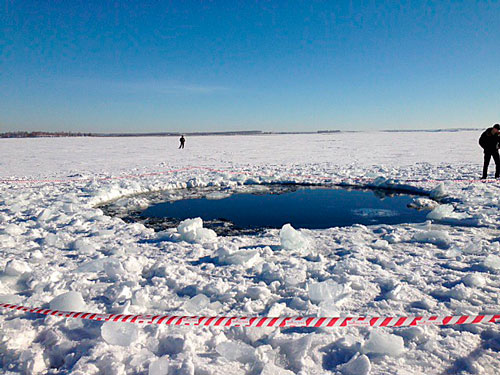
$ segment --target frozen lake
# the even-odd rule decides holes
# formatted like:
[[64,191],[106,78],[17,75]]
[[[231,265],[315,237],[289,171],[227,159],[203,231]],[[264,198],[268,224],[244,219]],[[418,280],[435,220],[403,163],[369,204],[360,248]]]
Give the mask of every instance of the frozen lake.
[[[355,133],[218,137],[189,137],[184,150],[179,150],[177,137],[114,138],[0,139],[0,171],[4,180],[0,187],[0,302],[36,307],[97,313],[173,315],[322,317],[343,316],[431,316],[498,313],[500,282],[499,182],[468,182],[481,176],[483,153],[477,143],[480,131],[443,132]],[[496,373],[500,365],[498,327],[492,324],[390,328],[349,327],[321,329],[227,328],[120,325],[34,315],[17,311],[3,311],[0,315],[0,362],[7,373],[268,375],[273,374],[413,374]],[[121,213],[144,211],[152,203],[144,196],[167,191],[167,200],[182,202],[188,191],[219,190],[207,204],[221,204],[226,190],[264,194],[268,185],[344,183],[362,189],[388,189],[446,196],[450,200],[437,202],[415,197],[415,207],[434,209],[420,212],[427,217],[410,222],[337,226],[315,229],[286,226],[268,229],[257,235],[220,236],[207,227],[209,222],[190,218],[184,224],[156,231],[140,223],[121,220]],[[394,209],[397,196],[380,201],[382,211],[368,207],[363,197],[351,204],[354,218],[385,220],[391,216],[373,218],[373,212],[388,213]],[[281,216],[291,215],[292,207],[284,203],[275,209]],[[110,217],[101,207],[113,201],[118,214]],[[6,179],[41,180],[19,183]],[[315,216],[326,207],[316,207]]]

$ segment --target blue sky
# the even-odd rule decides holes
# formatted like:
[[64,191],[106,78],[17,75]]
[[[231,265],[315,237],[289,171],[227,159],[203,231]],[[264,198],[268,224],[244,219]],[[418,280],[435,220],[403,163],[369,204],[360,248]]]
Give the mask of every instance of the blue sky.
[[24,130],[120,132],[261,130],[280,131],[415,129],[470,127],[486,127],[500,120],[500,3],[496,1],[243,1],[29,1],[5,0],[0,5],[0,131]]

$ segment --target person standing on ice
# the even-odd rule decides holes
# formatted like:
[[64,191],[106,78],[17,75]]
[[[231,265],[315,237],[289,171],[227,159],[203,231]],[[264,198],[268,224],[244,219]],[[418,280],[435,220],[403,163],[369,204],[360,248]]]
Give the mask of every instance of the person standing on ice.
[[487,179],[488,167],[492,156],[496,166],[495,174],[495,178],[500,178],[500,159],[498,149],[500,138],[500,124],[495,124],[494,126],[485,130],[481,135],[479,141],[480,146],[484,149],[484,159],[482,179]]
[[181,134],[180,143],[179,149],[184,148],[185,140],[184,136],[182,135]]

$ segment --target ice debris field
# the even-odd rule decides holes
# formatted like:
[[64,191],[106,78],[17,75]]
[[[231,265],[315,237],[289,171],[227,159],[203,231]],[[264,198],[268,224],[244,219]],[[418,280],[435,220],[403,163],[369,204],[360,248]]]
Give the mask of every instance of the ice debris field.
[[[177,138],[88,138],[0,139],[0,303],[56,310],[102,314],[219,317],[389,317],[491,315],[499,314],[500,235],[498,225],[499,181],[478,182],[483,157],[477,141],[481,131],[447,132],[382,132],[214,137],[188,137],[184,150],[178,150]],[[318,327],[291,326],[229,327],[118,323],[59,317],[0,308],[0,370],[6,374],[24,373],[213,375],[218,374],[280,375],[297,374],[495,374],[500,365],[500,333],[496,323],[391,327],[352,326]],[[227,187],[243,191],[271,183],[323,183],[327,182],[424,193],[428,196],[415,198],[414,205],[429,210],[424,222],[408,224],[355,225],[316,230],[298,229],[288,225],[256,235],[218,236],[198,218],[187,219],[177,227],[160,232],[104,214],[99,205],[121,199],[125,210],[146,206],[139,193],[167,191],[181,199],[186,188]],[[431,198],[448,197],[448,203],[440,204]]]

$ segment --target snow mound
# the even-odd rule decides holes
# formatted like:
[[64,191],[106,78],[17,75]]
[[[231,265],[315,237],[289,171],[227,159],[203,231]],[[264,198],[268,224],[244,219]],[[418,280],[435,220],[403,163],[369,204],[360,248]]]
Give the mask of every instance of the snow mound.
[[483,248],[480,242],[479,243],[477,242],[471,241],[464,245],[461,249],[464,253],[473,254],[478,254],[482,252]]
[[430,198],[435,199],[441,198],[447,195],[447,194],[445,190],[444,185],[445,184],[441,183],[433,189],[431,190],[430,195],[429,193]]
[[307,371],[309,366],[314,366],[314,361],[311,356],[315,348],[312,347],[315,342],[313,333],[299,338],[296,336],[289,339],[281,339],[277,338],[270,344],[274,347],[276,345],[280,347],[280,352],[284,354],[285,360],[288,364],[288,368],[297,374],[310,373]]
[[87,307],[82,296],[80,292],[72,291],[56,296],[50,303],[50,309],[54,310],[67,311],[85,311]]
[[281,246],[283,249],[292,251],[309,249],[310,242],[308,238],[303,234],[295,229],[289,224],[285,224],[280,231],[280,236]]
[[[16,304],[19,305],[23,303],[23,299],[21,296],[12,294],[1,294],[0,292],[0,303]],[[2,286],[0,281],[0,287]]]
[[270,297],[271,293],[268,288],[260,286],[252,286],[247,289],[247,296],[251,299],[256,300],[265,301]]
[[362,352],[366,354],[371,353],[376,354],[387,355],[395,357],[403,353],[404,349],[404,341],[402,337],[394,335],[384,331],[380,330],[372,330],[367,341],[362,348]]
[[442,248],[445,248],[449,246],[451,242],[451,239],[447,231],[433,230],[428,231],[423,231],[415,233],[413,237],[413,241],[421,243],[430,243]]
[[162,357],[157,360],[150,363],[148,371],[148,375],[165,375],[169,373],[169,361],[168,357]]
[[23,373],[28,374],[35,374],[46,373],[47,367],[44,359],[43,352],[40,345],[34,344],[31,350],[24,350],[21,354],[19,358],[22,365]]
[[489,254],[483,261],[483,265],[488,268],[494,270],[499,270],[500,268],[500,256],[493,254]]
[[212,229],[203,228],[203,223],[202,218],[198,217],[193,219],[187,219],[181,222],[177,228],[181,240],[192,243],[202,243],[215,242],[217,239],[217,234]]
[[111,322],[107,322],[102,325],[101,330],[101,336],[108,344],[122,346],[128,346],[137,340],[138,336],[138,328],[134,324],[124,323]]
[[372,181],[371,185],[374,186],[381,187],[385,187],[389,185],[387,184],[391,181],[383,176],[378,176]]
[[462,278],[462,283],[467,286],[470,287],[483,287],[486,285],[486,281],[484,277],[481,274],[477,273],[471,273],[473,274],[469,274]]
[[124,268],[122,264],[119,260],[114,258],[109,258],[103,265],[103,269],[106,274],[112,280],[118,281],[126,277],[128,273],[127,272]]
[[439,204],[434,200],[426,198],[422,198],[421,197],[417,198],[414,198],[412,202],[409,205],[409,207],[418,209],[423,210],[421,209],[431,210],[435,209]]
[[255,361],[255,349],[251,346],[242,342],[226,341],[218,344],[215,349],[219,355],[230,361],[237,361],[243,363],[249,363]]
[[311,301],[317,303],[325,301],[332,301],[337,303],[341,301],[346,298],[349,294],[349,289],[347,285],[343,284],[340,284],[330,279],[325,281],[316,283],[313,282],[308,284],[308,291],[309,297]]
[[227,265],[242,265],[247,267],[251,267],[261,260],[261,258],[258,249],[241,250],[237,250],[230,246],[225,246],[227,247],[222,247],[217,250],[216,255],[219,263]]
[[365,354],[359,355],[357,354],[351,358],[347,363],[342,366],[341,371],[342,375],[368,375],[371,370],[371,364],[369,359]]
[[382,240],[378,239],[372,244],[370,245],[374,248],[378,249],[389,250],[390,248],[389,242],[386,240]]
[[3,232],[12,236],[18,236],[25,232],[24,231],[19,225],[15,224],[8,224],[3,230]]
[[190,313],[194,314],[198,313],[207,307],[210,303],[210,299],[206,296],[203,294],[199,294],[186,301],[184,305],[184,309]]
[[5,275],[10,276],[19,276],[25,273],[29,273],[33,271],[32,270],[30,266],[24,262],[19,260],[14,259],[9,261],[8,261],[5,267],[4,271]]
[[433,220],[440,221],[444,223],[452,225],[475,226],[480,226],[482,218],[481,215],[472,216],[472,217],[463,212],[454,212],[454,207],[449,204],[443,204],[445,205],[440,205],[433,209],[427,216],[427,218]]
[[260,375],[295,375],[292,371],[281,368],[270,362],[268,362],[264,367],[261,372]]
[[98,273],[102,271],[104,271],[105,264],[109,261],[108,259],[104,259],[100,258],[102,259],[97,259],[88,261],[83,263],[77,268],[76,272],[87,272]]
[[459,219],[463,218],[463,215],[458,214],[454,212],[454,208],[452,205],[448,204],[444,204],[436,207],[427,215],[427,218],[433,220],[442,220],[448,218],[455,218]]
[[86,254],[91,254],[95,253],[96,249],[95,246],[88,242],[88,240],[84,239],[78,239],[73,242],[70,247],[71,249],[75,250],[79,253]]
[[295,266],[290,268],[286,270],[286,272],[284,276],[284,281],[286,285],[293,286],[297,285],[306,281],[307,275],[306,269],[298,266]]

